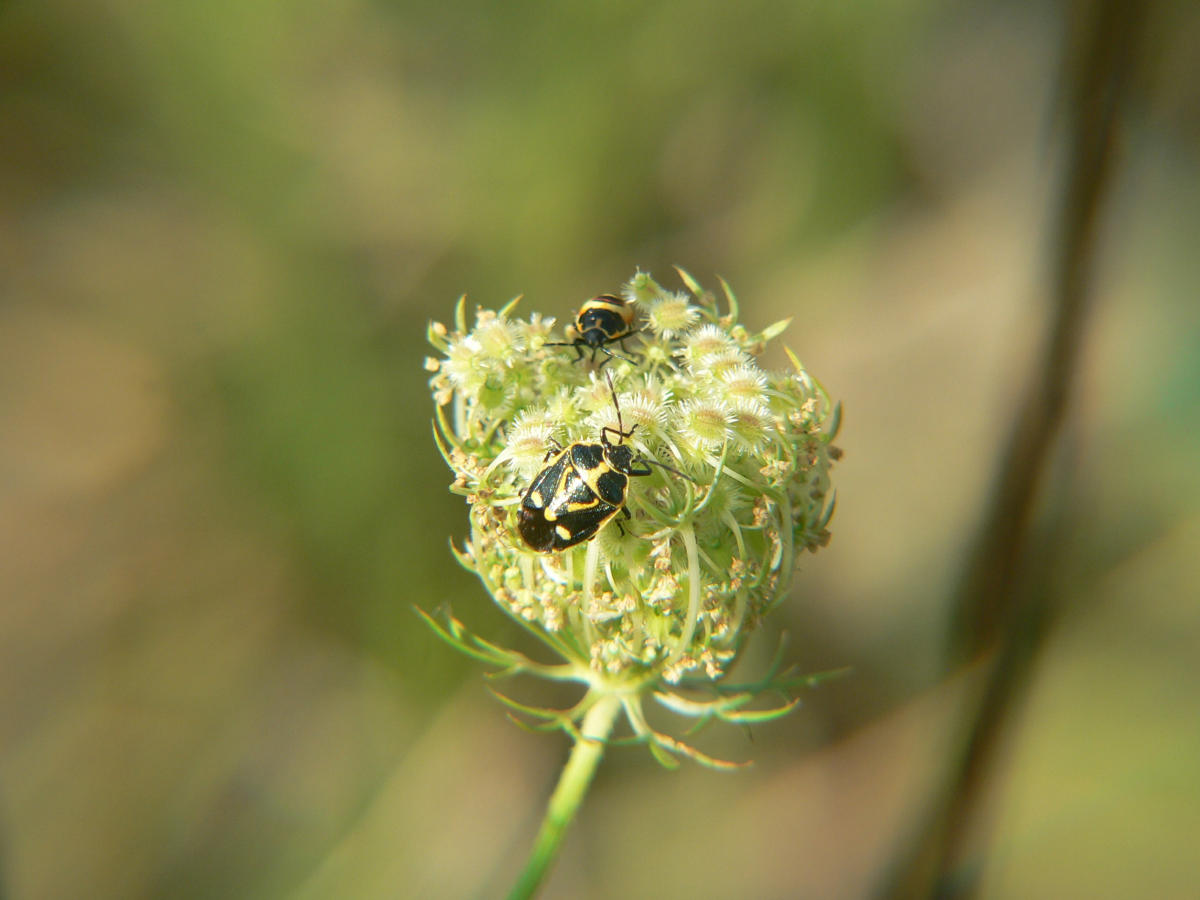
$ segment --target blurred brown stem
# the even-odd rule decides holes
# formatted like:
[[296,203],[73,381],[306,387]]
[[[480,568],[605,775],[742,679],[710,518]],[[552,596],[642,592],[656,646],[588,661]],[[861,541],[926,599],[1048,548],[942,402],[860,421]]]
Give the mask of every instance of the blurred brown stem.
[[979,659],[981,686],[960,722],[961,736],[945,779],[887,875],[880,897],[963,897],[976,892],[978,866],[965,870],[972,829],[980,826],[988,780],[997,752],[1055,612],[1046,599],[1020,587],[1029,547],[1029,534],[1040,486],[1067,413],[1088,310],[1089,284],[1101,208],[1112,175],[1119,113],[1148,4],[1130,0],[1084,0],[1071,4],[1064,34],[1067,43],[1063,71],[1066,154],[1063,188],[1054,227],[1055,253],[1051,283],[1052,317],[1042,358],[1022,396],[993,483],[993,491],[954,598],[949,667]]

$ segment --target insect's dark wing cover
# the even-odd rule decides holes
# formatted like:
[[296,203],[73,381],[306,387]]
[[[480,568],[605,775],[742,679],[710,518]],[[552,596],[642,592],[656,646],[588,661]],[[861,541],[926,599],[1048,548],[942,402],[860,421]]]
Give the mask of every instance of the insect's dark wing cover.
[[529,547],[537,551],[546,552],[555,549],[555,523],[549,522],[541,511],[522,506],[518,515],[518,529],[522,538]]
[[581,472],[586,472],[601,466],[604,462],[604,446],[598,443],[575,443],[569,449],[572,464]]
[[565,477],[559,484],[559,488],[548,505],[546,511],[546,518],[553,522],[561,522],[564,516],[580,512],[588,512],[596,506],[598,501],[590,486],[577,468],[567,467]]
[[582,543],[593,537],[604,524],[617,512],[617,508],[602,502],[597,506],[585,511],[564,513],[556,523],[566,529],[570,536],[564,539],[555,529],[553,549],[560,550]]
[[522,500],[522,509],[538,510],[543,509],[551,503],[557,491],[565,469],[569,468],[570,464],[567,452],[563,451],[536,476],[525,493]]
[[537,475],[523,497],[518,516],[518,529],[523,539],[533,549],[544,552],[555,549],[556,534],[555,527],[557,523],[546,518],[545,511],[553,502],[566,470],[570,468],[568,453],[564,451]]
[[[554,549],[562,549],[579,544],[593,537],[602,525],[617,511],[617,507],[605,502],[594,493],[583,471],[576,465],[571,471],[551,505],[556,524]],[[574,451],[585,450],[592,447],[599,449],[599,445],[575,445]]]
[[545,508],[535,507],[531,496],[542,477],[536,480],[527,493],[519,513],[518,527],[523,539],[531,548],[543,552],[563,550],[588,540],[617,512],[618,508],[599,499],[579,471],[565,461],[562,466],[551,466],[557,469],[557,480],[545,486],[545,490],[555,489]]

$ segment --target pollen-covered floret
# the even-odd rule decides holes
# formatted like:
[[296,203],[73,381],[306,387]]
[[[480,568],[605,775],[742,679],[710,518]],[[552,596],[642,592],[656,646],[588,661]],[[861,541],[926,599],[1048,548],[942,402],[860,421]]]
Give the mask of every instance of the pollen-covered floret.
[[690,399],[681,404],[673,420],[675,430],[680,442],[698,450],[711,450],[721,447],[730,435],[730,429],[733,419],[728,403],[716,398]]
[[700,312],[691,304],[686,294],[666,294],[651,301],[648,306],[647,315],[647,324],[654,335],[669,339],[677,337],[690,329],[700,319]]
[[731,405],[731,426],[730,433],[735,443],[744,451],[750,453],[760,452],[772,439],[774,428],[774,421],[765,404],[749,399],[736,399]]
[[533,407],[525,410],[517,416],[507,434],[507,445],[503,453],[517,472],[525,476],[531,476],[542,467],[547,449],[552,447],[557,424],[546,407]]
[[724,399],[731,403],[752,406],[760,406],[764,403],[767,380],[765,373],[755,365],[739,364],[723,370],[718,374],[719,392]]
[[655,433],[659,432],[665,423],[671,399],[670,392],[661,388],[647,387],[629,394],[622,395],[620,399],[620,408],[626,427],[637,426],[645,431]]
[[503,364],[519,356],[523,353],[527,343],[524,329],[502,316],[497,316],[481,310],[474,334],[474,339],[482,355],[496,362]]

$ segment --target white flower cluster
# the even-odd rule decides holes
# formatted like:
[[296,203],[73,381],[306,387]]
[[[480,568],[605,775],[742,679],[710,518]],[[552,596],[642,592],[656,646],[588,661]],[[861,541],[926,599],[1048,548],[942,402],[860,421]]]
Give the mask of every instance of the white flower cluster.
[[[440,449],[456,475],[453,488],[471,503],[471,531],[460,556],[500,605],[550,645],[592,685],[671,685],[686,676],[713,680],[723,675],[750,630],[788,589],[797,550],[815,550],[827,541],[832,502],[829,477],[839,410],[793,356],[790,371],[765,372],[756,361],[767,342],[784,330],[786,320],[754,334],[739,325],[737,301],[725,285],[722,312],[716,298],[682,273],[688,292],[669,292],[640,272],[621,291],[635,315],[619,358],[600,355],[604,368],[559,345],[552,318],[512,318],[515,301],[497,312],[479,309],[469,327],[461,299],[453,329],[431,323],[428,338],[441,355],[428,359]],[[519,507],[532,482],[559,450],[577,442],[597,444],[603,429],[621,429],[643,474],[628,477],[625,502],[630,517],[612,514],[594,537],[557,552],[539,552],[526,545],[518,529]]]

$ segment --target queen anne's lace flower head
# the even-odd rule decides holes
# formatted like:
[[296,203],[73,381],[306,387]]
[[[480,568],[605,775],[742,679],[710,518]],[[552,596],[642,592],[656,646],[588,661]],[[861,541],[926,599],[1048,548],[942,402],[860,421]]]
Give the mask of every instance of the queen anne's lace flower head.
[[[638,699],[649,692],[677,711],[700,713],[671,686],[720,680],[759,621],[788,591],[798,551],[824,546],[833,505],[829,476],[840,410],[789,351],[791,370],[771,373],[760,368],[757,357],[786,321],[754,334],[738,323],[737,302],[725,286],[726,312],[685,273],[688,292],[668,292],[640,271],[621,292],[639,314],[626,359],[607,360],[603,371],[550,343],[553,319],[511,317],[515,301],[499,311],[478,310],[470,327],[460,299],[454,329],[431,323],[428,339],[442,356],[428,359],[440,449],[456,476],[451,489],[469,499],[471,528],[459,557],[505,610],[562,656],[562,667],[541,666],[470,637],[457,621],[437,628],[454,642],[509,669],[583,681],[593,693],[620,692],[633,729],[663,750],[696,752],[648,729]],[[625,504],[630,516],[613,515],[592,539],[559,552],[537,552],[526,545],[517,529],[518,509],[534,478],[558,450],[575,442],[598,443],[602,427],[616,428],[620,422],[639,463],[648,462],[651,474],[628,478]]]

